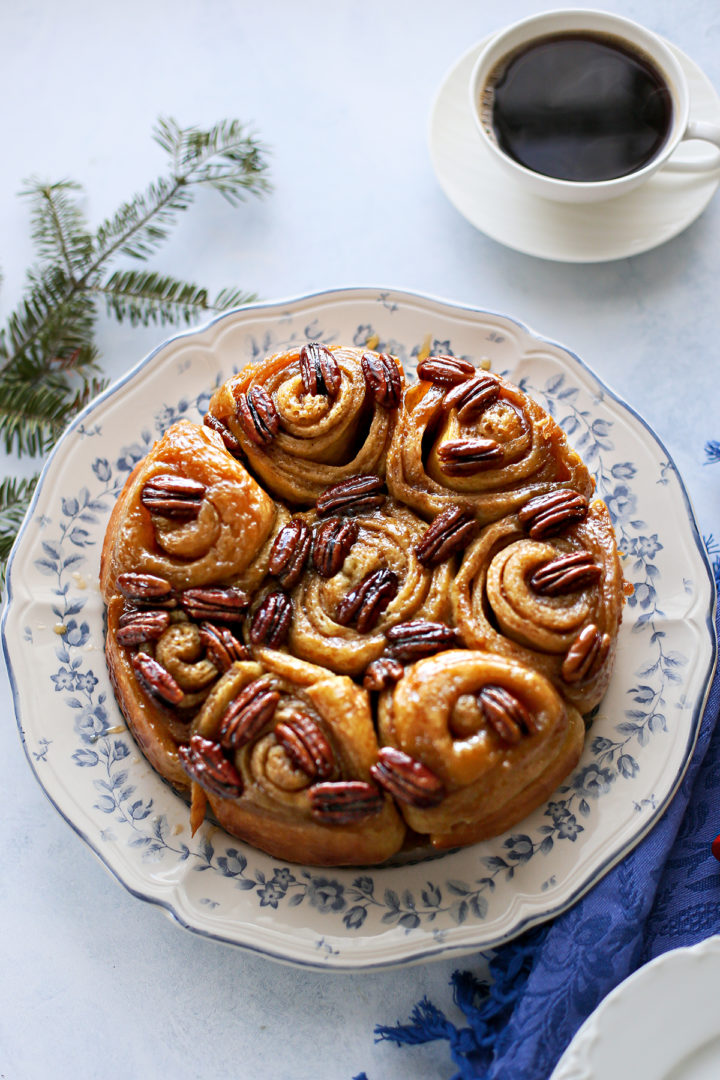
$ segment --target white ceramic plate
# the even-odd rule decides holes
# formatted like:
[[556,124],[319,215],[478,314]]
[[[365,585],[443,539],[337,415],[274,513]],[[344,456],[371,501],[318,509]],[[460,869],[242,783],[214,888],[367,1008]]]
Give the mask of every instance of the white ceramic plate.
[[[714,195],[720,181],[720,172],[686,171],[693,162],[718,155],[714,147],[689,141],[677,149],[671,164],[652,177],[644,186],[618,198],[591,204],[561,204],[530,194],[501,168],[477,135],[469,100],[469,79],[475,61],[488,39],[483,40],[461,57],[444,77],[431,111],[429,135],[431,159],[441,186],[454,207],[476,227],[495,240],[524,254],[571,263],[594,263],[635,255],[653,248],[677,235],[698,217]],[[689,82],[692,117],[720,123],[720,99],[710,81],[692,60],[669,42]]]
[[634,973],[611,993],[581,1027],[552,1074],[551,1080],[612,1080],[632,1076],[634,1080],[716,1080],[720,1075],[720,1019],[717,1005],[720,980],[720,936],[714,936],[693,947],[673,950],[658,957]]
[[[638,841],[670,800],[692,753],[714,659],[712,578],[680,478],[666,452],[635,413],[616,399],[574,355],[508,318],[408,293],[363,288],[336,291],[243,309],[165,343],[87,408],[61,440],[47,465],[11,560],[2,633],[22,736],[30,764],[53,803],[130,892],[159,905],[197,932],[291,962],[333,968],[369,968],[461,953],[499,943],[568,907]],[[200,421],[213,387],[249,360],[307,339],[363,344],[397,354],[408,367],[429,351],[490,358],[493,370],[507,374],[556,415],[593,471],[614,518],[634,596],[626,611],[612,686],[592,726],[580,766],[550,802],[505,837],[411,866],[331,871],[282,864],[206,825],[191,839],[186,806],[143,760],[116,707],[103,658],[103,607],[97,585],[99,552],[111,506],[129,471],[163,429],[182,415]]]

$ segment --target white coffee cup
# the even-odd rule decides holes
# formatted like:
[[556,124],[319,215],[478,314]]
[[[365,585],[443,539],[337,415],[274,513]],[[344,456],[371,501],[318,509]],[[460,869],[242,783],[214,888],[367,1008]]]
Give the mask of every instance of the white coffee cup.
[[[648,29],[626,18],[602,11],[567,9],[550,11],[524,19],[493,36],[480,53],[472,70],[469,89],[471,110],[481,139],[499,164],[534,194],[561,202],[588,202],[604,200],[624,194],[642,184],[663,167],[676,170],[699,172],[720,170],[720,154],[690,162],[672,162],[670,158],[683,140],[704,140],[720,147],[720,126],[691,118],[689,89],[684,72],[675,54],[662,39]],[[507,59],[540,38],[568,33],[597,34],[619,40],[629,50],[650,62],[667,86],[672,105],[670,128],[666,138],[654,156],[643,166],[628,174],[605,180],[583,181],[561,179],[534,171],[515,160],[500,147],[489,114],[488,95],[492,96],[492,81]]]

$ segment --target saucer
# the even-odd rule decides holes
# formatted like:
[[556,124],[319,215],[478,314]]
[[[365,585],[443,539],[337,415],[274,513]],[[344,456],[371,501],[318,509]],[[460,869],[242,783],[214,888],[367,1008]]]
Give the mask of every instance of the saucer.
[[[469,81],[474,62],[490,37],[476,44],[456,62],[443,81],[431,110],[429,136],[431,159],[440,184],[452,204],[473,225],[493,239],[519,252],[551,260],[580,263],[600,262],[632,256],[651,249],[679,234],[702,213],[720,184],[720,172],[695,171],[691,165],[698,155],[697,144],[681,144],[670,163],[637,189],[605,202],[586,204],[561,204],[529,193],[497,164],[477,133],[469,101]],[[720,98],[704,73],[685,54],[669,43],[688,79],[693,119],[720,122]]]

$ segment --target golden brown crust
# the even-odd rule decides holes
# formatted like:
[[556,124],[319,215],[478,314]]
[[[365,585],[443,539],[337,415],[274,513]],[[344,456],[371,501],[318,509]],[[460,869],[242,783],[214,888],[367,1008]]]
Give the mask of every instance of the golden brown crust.
[[[195,831],[207,805],[216,821],[234,835],[286,861],[332,866],[383,863],[409,843],[443,849],[473,843],[509,829],[543,802],[577,764],[585,738],[581,713],[598,703],[610,679],[623,600],[623,581],[609,513],[599,500],[588,505],[594,482],[554,421],[518,388],[496,376],[473,379],[467,362],[435,357],[440,374],[466,381],[456,386],[421,382],[402,393],[403,370],[395,358],[354,348],[317,346],[316,355],[295,349],[249,366],[214,392],[205,427],[183,421],[172,426],[131,473],[111,514],[101,555],[101,586],[108,610],[106,658],[120,708],[148,762],[171,784],[192,794],[191,821]],[[550,529],[545,508],[533,509],[536,496],[552,499]]]
[[[515,514],[486,527],[467,550],[452,588],[453,616],[467,646],[477,649],[487,649],[516,660],[543,673],[570,702],[583,713],[590,711],[605,694],[613,666],[623,601],[623,579],[612,524],[605,503],[593,499],[584,520],[571,526],[558,535],[539,540],[529,539],[527,530]],[[533,572],[557,558],[584,552],[603,571],[597,581],[569,592],[549,596],[535,590],[530,583]],[[584,678],[573,682],[563,677],[563,668],[569,650],[586,627],[595,625],[600,635],[607,637],[607,650]]]
[[[395,411],[374,402],[369,394],[361,365],[362,349],[332,346],[330,350],[342,374],[337,397],[306,393],[300,373],[299,349],[290,350],[249,365],[214,392],[208,411],[229,429],[238,440],[253,472],[270,493],[297,505],[311,506],[326,488],[351,476],[362,474],[384,475],[386,454],[395,426]],[[271,395],[277,412],[280,431],[268,446],[257,446],[238,419],[238,400],[254,387],[261,387]]]
[[[542,676],[516,662],[492,654],[468,650],[451,650],[420,661],[411,667],[395,689],[382,695],[379,712],[380,741],[400,749],[429,768],[444,783],[447,794],[439,806],[428,808],[402,807],[408,825],[418,833],[429,834],[433,846],[443,848],[474,842],[504,830],[534,809],[577,764],[583,744],[584,724],[576,710],[567,708],[550,683]],[[518,700],[530,716],[531,728],[521,732],[517,742],[509,743],[490,725],[477,705],[477,695],[488,687],[500,687]]]
[[[498,397],[482,412],[461,423],[456,408],[444,409],[446,389],[423,381],[406,389],[388,454],[386,471],[389,490],[398,499],[428,518],[434,518],[451,504],[469,508],[481,523],[491,522],[517,509],[532,497],[562,487],[572,488],[589,497],[594,484],[578,454],[569,447],[565,435],[554,420],[521,390],[497,375]],[[485,439],[496,443],[502,451],[500,459],[469,475],[449,475],[441,460],[442,446],[467,439]]]

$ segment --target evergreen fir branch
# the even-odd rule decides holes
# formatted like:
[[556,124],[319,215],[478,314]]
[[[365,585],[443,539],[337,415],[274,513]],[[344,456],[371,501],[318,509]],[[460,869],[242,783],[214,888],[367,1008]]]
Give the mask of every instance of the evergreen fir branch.
[[[179,215],[191,205],[196,188],[209,185],[234,205],[251,193],[259,195],[269,189],[264,147],[237,121],[224,121],[208,130],[181,127],[173,119],[160,119],[153,136],[171,157],[170,175],[160,178],[122,206],[93,233],[89,229],[80,205],[81,187],[70,179],[48,184],[31,177],[22,194],[31,200],[31,227],[38,263],[28,272],[26,293],[0,330],[0,435],[8,453],[44,455],[76,414],[105,384],[98,376],[98,355],[94,341],[98,300],[104,296],[110,314],[134,324],[191,322],[198,314],[224,310],[255,300],[255,296],[237,289],[223,289],[211,301],[205,288],[152,272],[116,271],[108,275],[108,265],[121,254],[145,261],[168,236]],[[7,477],[0,485],[0,587],[6,558],[36,481]]]
[[41,382],[20,380],[12,373],[5,373],[0,380],[0,422],[6,451],[37,456],[50,448],[64,427],[68,414],[68,390],[65,380],[61,378],[47,378]]
[[5,564],[37,483],[39,473],[27,478],[7,477],[0,481],[0,587],[4,581]]
[[59,359],[66,360],[92,341],[95,323],[95,310],[93,301],[75,288],[63,268],[55,266],[28,273],[28,292],[18,307],[9,317],[6,328],[0,331],[0,355],[4,362],[0,366],[0,372],[10,364],[19,364],[27,358],[34,358],[41,366],[44,360],[49,364]]
[[155,323],[177,325],[181,323],[191,324],[198,315],[227,309],[257,299],[254,295],[235,290],[223,290],[214,301],[209,301],[207,289],[153,272],[131,271],[115,271],[107,281],[96,286],[95,291],[105,295],[109,311],[120,321],[128,321],[133,325]]
[[84,265],[91,253],[93,241],[83,214],[74,195],[82,191],[81,185],[74,181],[66,180],[51,184],[43,183],[35,178],[26,181],[27,186],[20,194],[30,198],[32,202],[31,220],[33,240],[38,254],[43,262],[62,266],[69,279],[73,279],[77,270]]

